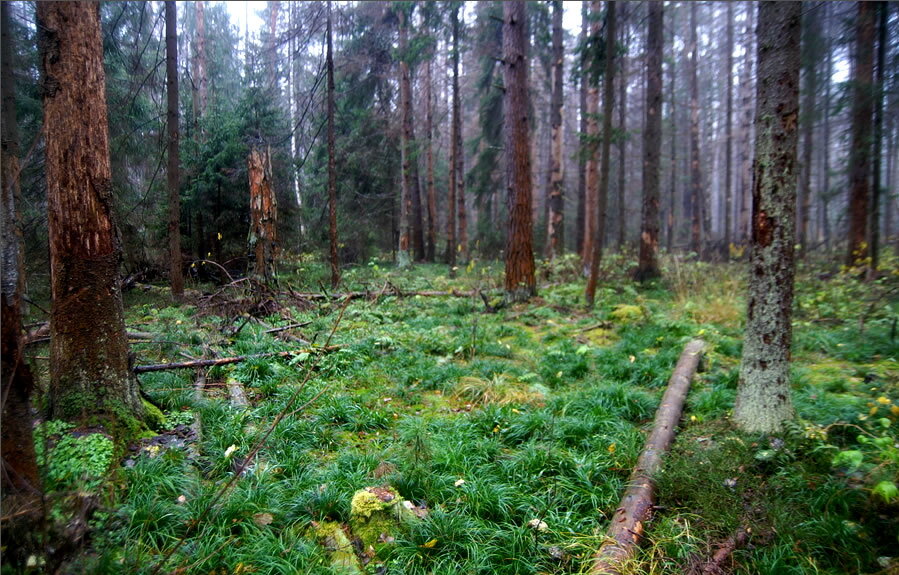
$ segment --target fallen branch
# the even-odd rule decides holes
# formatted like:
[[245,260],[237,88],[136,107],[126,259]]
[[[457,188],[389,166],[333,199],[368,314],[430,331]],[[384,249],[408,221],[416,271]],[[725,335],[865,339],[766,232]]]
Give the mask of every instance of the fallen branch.
[[746,528],[740,527],[737,531],[721,544],[708,561],[703,564],[699,569],[692,572],[701,575],[722,575],[727,572],[722,566],[728,558],[732,555],[734,551],[746,545],[749,539],[750,533]]
[[247,360],[253,359],[274,358],[284,358],[293,356],[302,353],[325,353],[338,350],[342,347],[334,345],[299,350],[287,351],[211,359],[202,359],[182,362],[136,366],[132,369],[134,373],[144,373],[176,369],[197,368],[212,367],[222,365],[237,363]]
[[632,554],[643,533],[643,522],[647,520],[654,502],[654,477],[660,468],[662,455],[670,449],[692,378],[698,367],[705,343],[700,340],[693,340],[687,344],[677,363],[657,412],[651,434],[630,477],[629,486],[607,529],[606,540],[596,555],[591,572],[595,575],[602,574],[618,574],[621,563]]
[[263,332],[268,334],[272,333],[277,333],[298,328],[303,327],[313,322],[307,321],[305,322],[297,323],[285,326],[268,329]]
[[475,291],[460,291],[456,290],[442,291],[433,290],[413,291],[402,291],[391,284],[392,289],[387,290],[383,289],[379,292],[375,294],[370,291],[360,291],[337,293],[303,292],[293,292],[291,295],[297,298],[311,300],[334,299],[361,299],[374,297],[374,299],[378,299],[383,296],[410,297],[418,296],[427,297],[456,297],[469,298],[479,293]]

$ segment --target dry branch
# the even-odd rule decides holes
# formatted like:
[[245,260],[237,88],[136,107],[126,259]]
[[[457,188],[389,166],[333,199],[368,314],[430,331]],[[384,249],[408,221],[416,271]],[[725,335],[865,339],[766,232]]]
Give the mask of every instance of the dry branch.
[[679,359],[658,409],[650,436],[631,475],[628,488],[608,527],[606,541],[596,555],[592,569],[593,574],[617,574],[623,561],[631,555],[643,532],[643,522],[647,520],[654,502],[654,477],[660,468],[662,455],[670,449],[692,378],[698,367],[705,343],[700,340],[693,340],[687,344]]
[[418,296],[427,297],[456,297],[469,298],[477,294],[477,291],[460,291],[456,290],[442,291],[431,290],[415,291],[402,291],[394,287],[393,289],[387,290],[383,289],[378,292],[366,291],[360,291],[337,293],[303,292],[292,292],[291,295],[296,298],[311,300],[344,299],[361,299],[366,298],[377,299],[383,296],[410,297]]
[[332,345],[320,347],[297,350],[268,353],[211,359],[204,359],[182,362],[136,366],[133,369],[134,373],[143,373],[176,369],[212,367],[222,365],[237,363],[251,359],[276,358],[282,358],[291,357],[297,354],[304,353],[316,353],[331,352],[340,349],[340,346]]

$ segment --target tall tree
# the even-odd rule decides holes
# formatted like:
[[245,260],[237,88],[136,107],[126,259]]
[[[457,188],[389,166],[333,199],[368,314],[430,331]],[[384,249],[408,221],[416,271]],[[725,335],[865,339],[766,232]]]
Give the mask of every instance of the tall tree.
[[113,429],[143,416],[144,412],[137,381],[130,370],[119,275],[121,252],[119,236],[114,222],[103,57],[98,4],[85,2],[40,2],[36,8],[42,69],[42,87],[46,150],[46,168],[51,274],[51,362],[49,408],[50,417],[86,423],[98,418],[112,424]]
[[0,5],[0,96],[2,100],[2,149],[0,153],[0,183],[2,190],[0,209],[2,228],[0,298],[0,321],[2,332],[0,339],[0,362],[2,405],[0,452],[2,463],[0,470],[0,485],[4,499],[3,509],[8,515],[11,508],[8,497],[12,495],[23,496],[27,505],[40,491],[40,478],[37,467],[32,436],[32,417],[30,407],[30,395],[34,384],[33,376],[23,352],[21,307],[23,267],[23,257],[18,213],[19,189],[19,141],[16,108],[15,76],[13,72],[14,56],[11,26],[13,4],[6,2]]
[[746,7],[747,13],[744,35],[745,40],[743,69],[741,74],[740,87],[741,98],[740,143],[740,157],[741,161],[740,170],[739,235],[739,239],[742,244],[749,238],[751,232],[752,186],[752,166],[753,118],[754,113],[752,87],[753,77],[753,55],[752,44],[754,36],[754,21],[756,7],[754,3],[747,3]]
[[698,36],[697,3],[693,1],[690,5],[689,72],[690,104],[690,168],[691,246],[691,250],[702,258],[702,207],[704,202],[700,153],[699,112],[698,55]]
[[817,72],[820,56],[818,47],[819,41],[818,9],[807,10],[803,16],[802,51],[802,66],[804,70],[804,82],[802,92],[802,106],[800,119],[803,143],[799,188],[799,210],[797,240],[802,250],[802,254],[807,254],[809,238],[808,230],[811,201],[812,152],[814,147],[813,135],[816,118]]
[[596,206],[596,217],[589,273],[585,296],[587,307],[592,308],[594,304],[595,292],[598,280],[605,236],[606,210],[609,184],[611,132],[612,128],[611,120],[614,107],[614,81],[616,61],[616,2],[610,0],[607,4],[605,37],[603,85],[603,119],[600,175]]
[[562,0],[553,0],[552,29],[552,89],[550,107],[551,134],[552,142],[550,176],[547,254],[551,260],[564,250],[564,176],[563,143],[564,136],[562,118],[564,82],[563,5]]
[[328,157],[328,192],[329,236],[331,277],[331,287],[336,288],[340,282],[340,273],[338,252],[336,169],[335,131],[334,112],[334,94],[335,90],[332,37],[332,11],[331,0],[327,4],[326,40],[327,96],[327,135]]
[[396,11],[399,19],[400,83],[400,108],[402,119],[400,146],[402,170],[401,185],[400,220],[400,231],[397,261],[400,267],[407,267],[411,262],[413,215],[413,187],[412,174],[413,152],[413,133],[412,102],[410,69],[408,61],[408,16],[405,4]]
[[277,257],[279,249],[277,233],[277,202],[273,187],[271,152],[270,148],[253,147],[247,159],[247,169],[249,181],[251,225],[249,247],[253,251],[255,260],[254,271],[257,276],[267,283],[275,278]]
[[733,86],[734,16],[733,3],[727,2],[726,17],[725,66],[726,78],[725,87],[726,91],[725,118],[725,170],[724,183],[725,187],[724,251],[726,257],[728,253],[729,246],[732,241],[733,201],[733,180],[732,176],[733,152]]
[[585,233],[587,186],[586,180],[587,154],[591,147],[586,141],[588,126],[588,94],[589,88],[588,75],[586,69],[587,57],[588,25],[588,5],[593,3],[582,2],[581,15],[582,21],[579,44],[581,48],[579,59],[579,132],[581,142],[578,155],[578,173],[577,206],[575,229],[575,250],[583,254],[583,250]]
[[506,299],[513,302],[525,301],[536,294],[536,285],[532,238],[532,185],[529,115],[528,72],[527,48],[528,44],[526,6],[524,1],[503,3],[503,22],[504,116],[507,191],[510,216],[508,237],[505,258],[505,285]]
[[635,277],[640,282],[660,276],[658,264],[659,202],[661,139],[662,76],[663,28],[663,3],[653,1],[649,6],[648,28],[646,52],[646,69],[647,79],[646,102],[646,116],[644,128],[643,189],[642,227],[638,267]]
[[168,139],[167,160],[167,181],[169,205],[168,236],[169,243],[170,277],[172,295],[175,300],[180,300],[183,295],[183,281],[180,236],[180,163],[179,148],[178,67],[177,14],[175,1],[165,1],[166,42],[167,120]]
[[430,262],[434,262],[436,246],[437,211],[436,188],[434,170],[433,135],[433,119],[432,72],[431,58],[428,58],[425,63],[424,95],[426,110],[426,121],[425,125],[426,137],[426,168],[428,225],[426,236],[426,252],[425,259]]
[[454,139],[451,144],[454,149],[454,169],[456,173],[456,189],[455,193],[457,204],[456,217],[458,226],[457,237],[458,246],[457,250],[459,259],[464,263],[468,261],[468,242],[467,219],[465,196],[465,177],[462,122],[461,103],[461,96],[459,87],[458,64],[461,53],[460,35],[457,30],[461,19],[457,16],[454,22],[453,49],[454,65],[453,100],[453,117],[454,127],[452,134]]
[[581,247],[582,263],[584,270],[588,272],[591,266],[593,250],[595,243],[599,180],[599,126],[598,122],[599,110],[599,79],[601,75],[599,59],[595,57],[600,50],[601,35],[600,2],[596,0],[591,0],[589,13],[590,29],[584,49],[586,53],[583,65],[583,74],[587,81],[586,116],[585,144],[583,152],[586,156],[585,175],[584,227],[583,242]]
[[677,74],[676,60],[674,56],[677,39],[675,31],[677,27],[674,22],[677,12],[673,12],[671,18],[671,49],[672,55],[669,66],[669,90],[668,94],[669,104],[669,111],[671,134],[669,139],[670,143],[670,166],[669,171],[670,175],[668,205],[666,224],[666,247],[669,252],[673,249],[675,238],[677,201],[676,203],[678,178],[677,169],[677,154],[678,146],[676,86]]
[[747,322],[734,416],[735,423],[744,431],[770,433],[780,430],[783,422],[792,416],[789,376],[791,341],[791,315],[794,275],[795,216],[801,20],[802,3],[765,1],[759,4],[757,105],[756,110],[756,141],[754,165],[752,238]]
[[617,237],[616,246],[619,251],[623,250],[625,244],[627,231],[626,216],[627,193],[626,188],[626,165],[628,141],[627,126],[628,100],[627,100],[629,76],[628,64],[629,34],[627,27],[627,2],[622,2],[620,18],[620,31],[622,47],[622,54],[620,58],[620,72],[618,79],[618,123],[616,136],[618,153],[617,188]]
[[873,103],[872,81],[873,83],[874,25],[874,2],[863,1],[857,3],[856,42],[852,66],[853,95],[851,117],[851,131],[849,157],[849,215],[848,246],[846,261],[847,265],[851,266],[863,264],[869,255],[868,234],[868,219],[871,166],[871,146]]
[[[870,245],[871,263],[869,271],[872,277],[876,274],[879,260],[880,234],[881,193],[883,134],[883,102],[885,89],[884,82],[885,74],[887,34],[889,4],[882,2],[877,2],[878,17],[877,63],[874,93],[873,160],[872,171],[872,186],[870,218],[869,226],[870,232]],[[884,207],[889,210],[889,201]]]
[[450,159],[449,174],[447,220],[446,224],[447,234],[446,258],[449,268],[449,277],[455,277],[457,244],[456,227],[456,220],[458,176],[458,150],[455,145],[458,131],[461,125],[460,110],[458,98],[459,88],[459,3],[454,2],[451,7],[452,45],[451,53],[453,74],[452,87],[452,109],[450,139]]

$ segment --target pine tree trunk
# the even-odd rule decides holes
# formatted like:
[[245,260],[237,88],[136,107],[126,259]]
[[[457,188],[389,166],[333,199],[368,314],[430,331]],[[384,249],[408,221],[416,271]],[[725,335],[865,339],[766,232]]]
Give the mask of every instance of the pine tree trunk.
[[[677,202],[677,186],[678,178],[677,167],[678,131],[676,91],[676,83],[677,75],[676,58],[672,56],[670,66],[670,75],[669,92],[671,131],[670,142],[670,188],[668,202],[668,210],[666,226],[666,247],[669,254],[673,250],[675,238]],[[671,47],[672,55],[675,53],[676,39],[675,28],[676,11],[671,18],[672,24]]]
[[799,97],[800,41],[802,4],[798,2],[761,2],[759,7],[757,104],[756,111],[756,143],[754,160],[752,242],[747,319],[741,368],[733,419],[746,432],[772,433],[781,429],[784,421],[793,416],[790,394],[789,368],[792,335],[791,316],[794,276],[795,213]]
[[207,109],[208,95],[208,84],[207,65],[206,42],[205,13],[205,0],[201,0],[196,3],[196,53],[197,72],[195,80],[198,87],[198,101],[199,107],[198,114],[198,118],[205,118]]
[[334,78],[332,35],[332,15],[331,0],[327,4],[327,53],[326,57],[327,77],[327,125],[328,165],[328,200],[329,222],[329,236],[331,279],[332,290],[340,284],[340,272],[338,251],[336,168],[335,129],[334,115],[335,111],[334,98],[335,87]]
[[456,132],[461,124],[459,100],[459,5],[452,5],[452,37],[453,47],[451,51],[453,74],[451,104],[452,110],[450,136],[450,158],[446,228],[447,232],[446,259],[449,269],[449,277],[454,279],[456,270],[456,254],[457,250],[456,237],[456,196],[458,184],[458,151],[455,144],[457,136]]
[[426,261],[435,262],[437,218],[436,193],[434,170],[433,143],[433,116],[431,59],[427,59],[425,66],[426,136],[426,168],[427,190],[427,207],[428,221],[426,251]]
[[[591,265],[596,232],[599,180],[598,154],[599,150],[599,126],[598,122],[599,110],[599,88],[595,82],[599,75],[594,69],[597,64],[587,56],[584,65],[584,74],[587,79],[587,85],[586,114],[587,118],[586,135],[585,198],[584,231],[583,242],[581,250],[584,270],[589,271]],[[590,0],[590,22],[589,43],[594,44],[601,41],[600,1],[596,0]]]
[[868,240],[868,220],[871,166],[871,143],[873,104],[872,84],[873,80],[874,30],[874,2],[858,1],[858,12],[856,25],[856,47],[853,61],[852,80],[853,88],[851,138],[849,157],[849,214],[848,249],[845,263],[850,266],[866,265],[865,259],[870,255]]
[[809,248],[809,215],[811,207],[811,190],[812,156],[814,141],[813,135],[816,116],[817,70],[819,54],[817,53],[818,31],[818,25],[817,10],[808,10],[803,17],[802,65],[805,71],[803,94],[803,103],[800,119],[802,126],[803,145],[799,189],[799,212],[797,236],[797,242],[801,247],[802,255],[806,255]]
[[[872,170],[872,185],[870,219],[869,225],[870,233],[870,250],[871,262],[869,270],[872,278],[876,275],[879,259],[880,235],[881,190],[883,131],[883,101],[885,89],[884,78],[884,69],[886,61],[886,54],[888,15],[889,5],[878,1],[877,6],[879,16],[877,50],[877,68],[874,90],[875,99],[874,105],[873,147]],[[889,202],[886,202],[886,210],[889,211]]]
[[178,80],[177,64],[178,60],[177,45],[177,13],[175,1],[166,1],[165,6],[166,36],[167,117],[168,143],[167,181],[169,205],[168,233],[170,266],[170,279],[172,296],[177,301],[183,297],[183,282],[180,235],[180,172],[179,139]]
[[6,499],[13,495],[24,495],[28,501],[41,492],[41,483],[36,462],[32,433],[33,424],[30,406],[30,396],[34,382],[29,366],[23,354],[21,302],[24,275],[20,228],[17,208],[19,200],[19,141],[15,102],[15,77],[13,71],[14,52],[11,25],[13,5],[5,1],[0,6],[0,96],[2,100],[2,149],[0,153],[0,183],[2,190],[0,201],[2,244],[2,275],[0,279],[0,324],[2,331],[0,338],[0,365],[2,398],[2,414],[0,418],[2,462],[0,485],[4,499],[4,509],[10,509]]
[[659,2],[649,3],[649,11],[647,45],[647,65],[646,116],[644,131],[643,190],[642,227],[638,267],[635,278],[640,282],[660,276],[657,258],[659,227],[659,203],[661,136],[663,31],[663,4]]
[[755,4],[750,3],[745,7],[748,12],[745,32],[744,63],[741,81],[741,101],[742,113],[740,130],[741,134],[741,156],[740,189],[741,196],[739,224],[739,243],[745,243],[749,238],[751,230],[752,196],[752,180],[753,106],[752,86],[753,78],[753,49]]
[[552,147],[550,172],[549,213],[547,220],[548,233],[547,254],[551,261],[556,255],[564,251],[564,201],[563,126],[562,119],[564,76],[563,14],[563,3],[559,0],[554,0],[552,4],[553,8],[552,33],[552,90],[550,107]]
[[627,135],[627,97],[628,75],[628,59],[626,55],[628,50],[628,42],[626,26],[626,13],[624,9],[627,3],[623,3],[621,18],[622,22],[621,41],[624,53],[621,58],[620,69],[621,73],[618,82],[619,93],[618,112],[618,139],[617,210],[617,249],[620,253],[625,247],[627,222],[626,213],[626,157],[628,140]]
[[277,224],[277,203],[272,184],[271,152],[268,148],[261,150],[254,148],[249,155],[247,164],[249,180],[251,220],[250,247],[255,256],[255,274],[267,283],[275,279],[276,263],[278,253]]
[[52,294],[49,413],[51,418],[88,423],[98,420],[111,424],[110,433],[135,432],[135,421],[145,414],[136,379],[130,370],[119,275],[121,256],[120,238],[114,222],[102,45],[98,4],[83,2],[39,3],[37,9],[40,51],[42,58],[42,84],[46,150],[46,166]]
[[[588,152],[591,148],[589,144],[585,145],[583,141],[588,132],[588,92],[589,92],[587,75],[585,71],[586,67],[586,53],[581,53],[581,74],[579,80],[579,135],[580,141],[578,157],[578,179],[575,239],[575,250],[583,255],[585,232],[587,193],[586,172]],[[582,2],[582,24],[580,36],[580,44],[585,45],[587,40],[588,26],[588,2]]]
[[700,155],[698,66],[698,38],[697,3],[693,2],[690,5],[689,75],[690,95],[690,172],[691,188],[690,195],[691,217],[691,249],[699,258],[703,258],[703,242],[702,213],[704,201]]
[[615,48],[617,38],[616,31],[616,2],[610,1],[607,6],[605,37],[605,69],[603,77],[603,120],[600,177],[597,196],[596,217],[589,272],[585,295],[587,308],[593,308],[604,245],[606,228],[606,212],[609,183],[611,135],[612,127],[611,120],[614,107],[614,86],[616,61]]
[[725,68],[727,78],[726,83],[725,138],[725,184],[724,245],[723,252],[726,258],[729,254],[729,247],[733,239],[733,171],[732,167],[733,161],[733,77],[734,23],[734,16],[733,3],[728,2],[726,12],[726,59]]
[[504,110],[505,150],[507,161],[506,178],[510,219],[505,258],[505,285],[506,299],[512,302],[525,301],[536,294],[536,285],[532,238],[532,181],[530,143],[527,43],[527,22],[525,2],[516,1],[503,3],[504,20],[503,29]]

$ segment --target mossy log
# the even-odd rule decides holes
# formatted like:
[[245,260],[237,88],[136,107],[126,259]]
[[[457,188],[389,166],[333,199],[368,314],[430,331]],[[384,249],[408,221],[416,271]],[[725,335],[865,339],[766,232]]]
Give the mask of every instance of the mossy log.
[[661,466],[661,458],[670,449],[691,381],[699,365],[705,344],[700,340],[693,340],[687,344],[679,359],[658,409],[650,436],[631,475],[628,488],[607,529],[606,540],[596,555],[591,572],[595,575],[604,574],[618,574],[622,563],[631,556],[643,533],[643,522],[647,520],[654,502],[655,492],[654,478]]

